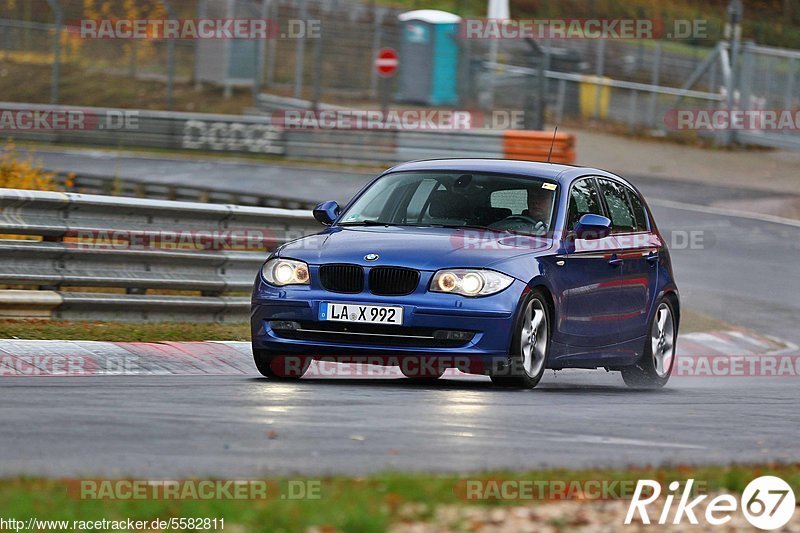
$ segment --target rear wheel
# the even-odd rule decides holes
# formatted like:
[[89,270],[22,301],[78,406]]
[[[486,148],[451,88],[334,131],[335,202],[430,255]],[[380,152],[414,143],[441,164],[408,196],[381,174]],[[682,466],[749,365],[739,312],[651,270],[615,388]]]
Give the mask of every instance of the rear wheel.
[[648,336],[645,346],[643,356],[636,365],[621,369],[623,379],[628,386],[638,388],[662,388],[667,382],[671,374],[674,364],[675,347],[677,332],[672,304],[666,297],[659,301],[656,311],[652,317]]
[[305,373],[310,365],[311,357],[299,355],[281,355],[261,350],[254,350],[253,355],[255,364],[258,370],[262,375],[271,379],[288,381],[300,379]]
[[541,291],[532,291],[522,304],[523,311],[519,317],[512,343],[512,351],[508,366],[491,374],[491,379],[496,385],[508,387],[531,388],[535,387],[541,379],[545,369],[550,347],[550,311],[544,296]]

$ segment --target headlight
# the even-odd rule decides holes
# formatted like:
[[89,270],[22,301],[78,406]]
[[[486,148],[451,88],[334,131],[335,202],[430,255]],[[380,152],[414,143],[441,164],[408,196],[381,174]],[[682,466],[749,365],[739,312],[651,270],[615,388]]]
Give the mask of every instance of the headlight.
[[468,296],[483,296],[493,294],[501,291],[508,287],[513,282],[513,278],[504,274],[491,270],[469,269],[447,269],[436,272],[431,283],[430,290],[436,292],[453,293]]
[[310,284],[310,277],[307,264],[305,262],[287,259],[275,258],[267,261],[262,268],[262,274],[265,280],[269,283],[276,286],[283,286],[293,284],[307,285]]

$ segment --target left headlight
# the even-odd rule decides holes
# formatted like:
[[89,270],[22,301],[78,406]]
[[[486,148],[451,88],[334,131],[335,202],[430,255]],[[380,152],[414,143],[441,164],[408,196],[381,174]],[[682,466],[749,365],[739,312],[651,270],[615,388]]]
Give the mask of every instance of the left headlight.
[[430,290],[436,292],[453,293],[468,296],[484,296],[499,292],[507,288],[513,281],[512,277],[492,270],[476,269],[447,269],[436,272],[431,282]]
[[262,267],[262,274],[265,280],[269,283],[276,286],[282,286],[295,284],[304,285],[310,284],[310,278],[308,266],[305,262],[294,260],[278,258],[274,258],[267,261]]

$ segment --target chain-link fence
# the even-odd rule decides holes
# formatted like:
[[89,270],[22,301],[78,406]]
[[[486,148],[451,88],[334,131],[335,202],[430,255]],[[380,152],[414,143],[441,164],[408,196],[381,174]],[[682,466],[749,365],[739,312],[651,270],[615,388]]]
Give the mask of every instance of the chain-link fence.
[[[236,87],[252,88],[254,96],[263,93],[295,98],[295,105],[329,104],[374,107],[379,103],[379,79],[373,64],[380,47],[401,49],[405,31],[396,9],[349,0],[141,0],[136,2],[71,0],[0,1],[0,60],[22,65],[53,66],[57,48],[62,63],[78,71],[116,77],[133,86],[153,81],[199,87],[206,84],[225,88],[227,94]],[[491,40],[463,38],[456,33],[458,62],[457,105],[464,108],[525,110],[525,128],[543,127],[545,119],[559,123],[570,118],[600,120],[620,124],[633,131],[671,129],[670,120],[676,109],[735,107],[749,109],[797,109],[800,104],[800,83],[796,83],[800,52],[745,44],[736,56],[733,72],[726,64],[728,51],[724,43],[714,48],[691,46],[688,41],[573,39],[535,41],[520,39],[501,40],[497,45],[496,61],[489,61]],[[135,17],[150,17],[269,19],[276,23],[275,38],[263,40],[165,40],[85,39],[69,29],[87,18]],[[253,106],[265,112],[288,101],[253,98]],[[780,144],[795,143],[796,131],[780,132]],[[397,78],[389,81],[391,94],[397,93]],[[87,82],[86,92],[103,90]],[[120,11],[101,9],[109,3]],[[761,136],[765,143],[775,136]],[[753,140],[748,132],[740,138]]]
[[[57,52],[63,64],[110,76],[126,76],[133,82],[147,80],[167,80],[172,76],[176,82],[214,82],[229,89],[239,86],[282,92],[300,98],[359,100],[377,98],[378,78],[373,67],[374,56],[380,47],[400,45],[396,11],[385,7],[342,0],[169,0],[142,0],[140,9],[128,14],[117,4],[117,10],[87,10],[85,0],[52,0],[61,12],[59,26],[55,10],[47,1],[30,0],[29,8],[9,10],[5,0],[0,1],[0,59],[21,64],[53,65]],[[270,38],[262,41],[235,39],[223,40],[83,39],[78,30],[81,20],[97,18],[168,18],[172,10],[178,17],[228,19],[269,19],[275,23]],[[174,46],[174,63],[169,60],[170,46]]]

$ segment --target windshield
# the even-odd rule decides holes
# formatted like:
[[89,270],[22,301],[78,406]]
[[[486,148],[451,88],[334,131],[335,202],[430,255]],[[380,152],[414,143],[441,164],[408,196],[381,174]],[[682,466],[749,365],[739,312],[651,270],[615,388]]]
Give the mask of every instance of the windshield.
[[399,172],[388,174],[375,182],[341,217],[338,225],[385,225],[473,227],[533,235],[544,235],[549,231],[554,217],[556,183],[536,178],[476,173],[427,172]]

